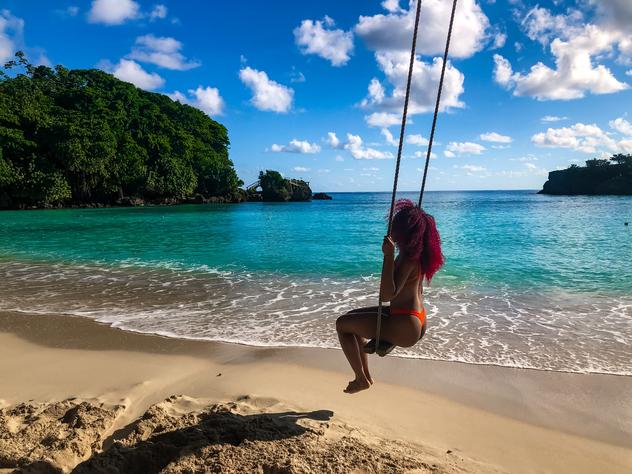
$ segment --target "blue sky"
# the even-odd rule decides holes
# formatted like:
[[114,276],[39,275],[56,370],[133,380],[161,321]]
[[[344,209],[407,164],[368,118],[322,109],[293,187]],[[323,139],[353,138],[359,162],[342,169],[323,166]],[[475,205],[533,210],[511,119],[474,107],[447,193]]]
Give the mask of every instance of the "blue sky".
[[[407,0],[298,2],[292,1],[250,2],[144,0],[0,0],[0,60],[4,61],[17,49],[25,50],[33,62],[77,68],[101,68],[141,87],[196,106],[228,127],[231,144],[230,155],[242,180],[252,182],[260,169],[277,169],[287,176],[304,177],[316,191],[389,191],[394,170],[403,89],[412,32],[412,13]],[[628,0],[535,1],[527,0],[459,0],[451,55],[428,180],[428,189],[539,189],[548,171],[618,152],[632,153],[632,36],[632,3]],[[400,184],[401,191],[419,188],[450,7],[449,0],[424,0],[411,106]]]

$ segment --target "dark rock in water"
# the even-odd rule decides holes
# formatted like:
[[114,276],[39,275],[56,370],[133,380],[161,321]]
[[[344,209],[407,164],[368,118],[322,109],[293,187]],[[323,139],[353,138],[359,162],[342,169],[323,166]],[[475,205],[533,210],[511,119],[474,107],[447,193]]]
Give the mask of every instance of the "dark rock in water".
[[567,169],[550,172],[547,181],[539,193],[553,195],[632,195],[632,155],[615,155],[609,160],[588,160],[586,168],[573,165]]
[[233,203],[239,203],[248,201],[248,195],[247,191],[242,189],[238,189],[236,192],[231,195],[230,202]]
[[116,204],[120,206],[129,207],[143,206],[145,203],[143,199],[136,197],[123,197],[116,201]]
[[193,196],[186,198],[184,202],[188,204],[202,204],[206,201],[203,195],[198,193]]
[[332,198],[331,196],[327,194],[322,192],[318,192],[313,194],[312,199],[317,200],[332,200]]

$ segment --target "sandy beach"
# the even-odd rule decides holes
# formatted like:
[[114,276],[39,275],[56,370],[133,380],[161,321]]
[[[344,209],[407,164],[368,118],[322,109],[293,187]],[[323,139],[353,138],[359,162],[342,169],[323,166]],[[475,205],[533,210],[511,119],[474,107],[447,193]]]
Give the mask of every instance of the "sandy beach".
[[375,385],[368,391],[352,396],[341,393],[349,377],[341,352],[332,350],[288,348],[264,348],[176,339],[130,333],[80,318],[4,313],[0,315],[0,467],[7,470],[19,468],[51,472],[55,470],[85,472],[189,472],[202,470],[221,472],[628,472],[632,469],[632,377],[573,374],[396,358],[372,359]]

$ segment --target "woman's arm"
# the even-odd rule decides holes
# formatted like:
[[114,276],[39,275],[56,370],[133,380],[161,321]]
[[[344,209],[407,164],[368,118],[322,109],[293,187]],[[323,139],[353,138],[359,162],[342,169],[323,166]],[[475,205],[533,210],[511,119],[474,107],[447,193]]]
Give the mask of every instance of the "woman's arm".
[[380,300],[384,302],[390,301],[394,296],[396,288],[394,278],[394,256],[385,254],[383,260],[380,289]]
[[381,277],[380,292],[380,300],[384,302],[388,302],[395,298],[408,278],[412,270],[413,266],[405,262],[401,264],[395,276],[394,253],[394,244],[391,238],[386,236],[383,243],[382,248],[384,255]]

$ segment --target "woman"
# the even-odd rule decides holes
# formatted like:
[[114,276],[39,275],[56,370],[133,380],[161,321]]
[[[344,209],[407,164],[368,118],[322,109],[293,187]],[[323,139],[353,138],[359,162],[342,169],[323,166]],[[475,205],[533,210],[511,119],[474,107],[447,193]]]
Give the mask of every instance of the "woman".
[[[380,338],[397,346],[410,347],[417,343],[425,333],[426,325],[426,313],[422,302],[423,278],[429,283],[434,275],[444,263],[439,235],[434,218],[415,205],[409,200],[404,199],[397,201],[393,218],[391,237],[386,236],[382,244],[383,260],[380,289],[380,301],[390,302],[390,306],[383,306]],[[368,356],[362,349],[368,339],[375,338],[378,307],[369,307],[353,310],[337,319],[336,326],[340,343],[344,353],[355,374],[355,379],[350,382],[344,391],[348,393],[355,393],[369,388],[373,382],[368,367]],[[395,246],[398,250],[398,254],[395,258]]]

